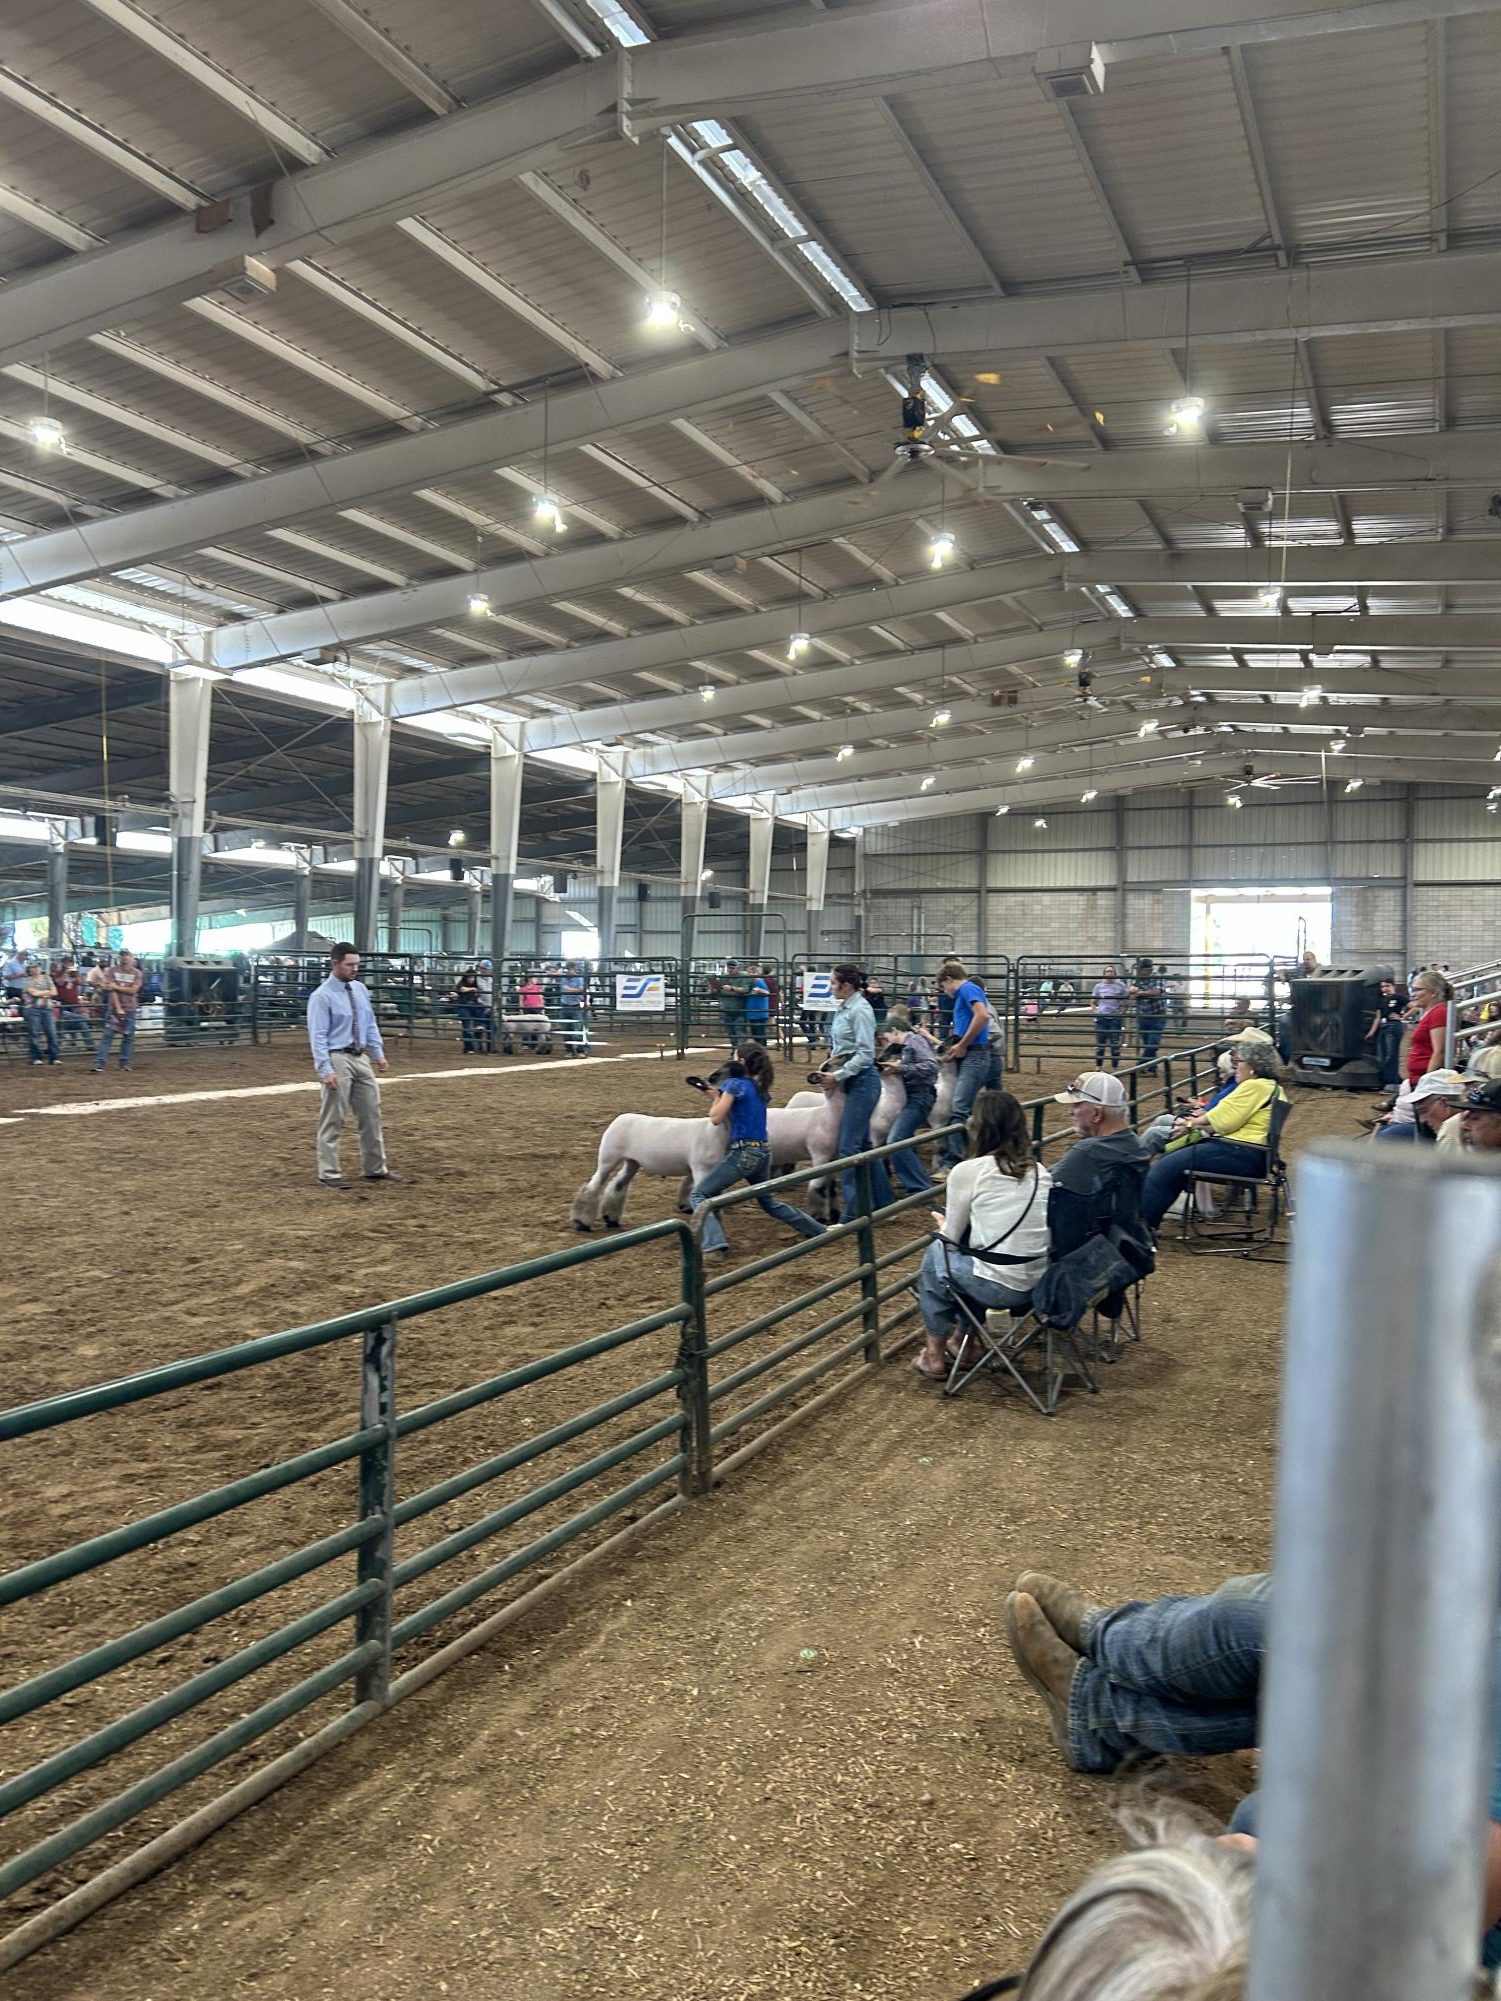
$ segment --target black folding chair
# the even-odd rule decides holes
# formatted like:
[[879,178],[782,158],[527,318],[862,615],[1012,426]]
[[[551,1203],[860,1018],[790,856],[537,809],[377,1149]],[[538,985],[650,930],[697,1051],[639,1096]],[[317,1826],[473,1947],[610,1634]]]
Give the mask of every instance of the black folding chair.
[[1025,1303],[1013,1309],[988,1309],[962,1291],[962,1275],[955,1270],[954,1257],[962,1255],[995,1268],[998,1283],[1003,1283],[1003,1268],[1032,1261],[988,1254],[955,1244],[938,1233],[932,1240],[940,1244],[960,1331],[959,1342],[942,1394],[952,1398],[983,1369],[1006,1375],[1041,1415],[1052,1415],[1052,1408],[1017,1366],[1016,1358],[1030,1342],[1017,1343],[1017,1331],[1025,1325],[1030,1313],[1030,1293]]
[[[1198,1255],[1229,1254],[1250,1257],[1275,1245],[1282,1216],[1291,1213],[1290,1189],[1281,1140],[1293,1107],[1288,1099],[1280,1097],[1272,1102],[1264,1169],[1259,1173],[1236,1175],[1210,1169],[1192,1171],[1186,1184],[1180,1236],[1185,1248]],[[1229,1215],[1204,1216],[1198,1206],[1198,1191],[1201,1186],[1227,1189]],[[1280,1259],[1262,1257],[1263,1262],[1285,1262]],[[1260,1202],[1264,1192],[1267,1199],[1264,1213]]]

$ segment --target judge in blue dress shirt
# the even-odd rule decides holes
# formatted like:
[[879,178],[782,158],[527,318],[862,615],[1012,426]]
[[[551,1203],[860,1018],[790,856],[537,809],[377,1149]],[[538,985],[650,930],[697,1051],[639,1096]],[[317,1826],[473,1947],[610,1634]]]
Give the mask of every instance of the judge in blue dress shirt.
[[368,991],[358,978],[359,956],[353,944],[339,943],[332,948],[330,974],[310,997],[306,1016],[315,1069],[324,1088],[317,1134],[317,1168],[319,1184],[336,1189],[349,1189],[340,1167],[340,1140],[350,1110],[355,1116],[363,1178],[369,1181],[401,1180],[387,1166],[380,1112],[380,1095],[375,1073],[388,1070],[382,1039]]

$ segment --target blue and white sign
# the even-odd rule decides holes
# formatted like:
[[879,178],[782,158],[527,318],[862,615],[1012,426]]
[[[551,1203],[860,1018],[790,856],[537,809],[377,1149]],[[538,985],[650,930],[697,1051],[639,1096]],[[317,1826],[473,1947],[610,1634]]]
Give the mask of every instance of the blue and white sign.
[[667,1005],[664,974],[626,974],[616,973],[615,978],[615,1004],[617,1012],[630,1013],[665,1013]]
[[801,987],[800,1005],[804,1012],[833,1012],[838,1004],[833,992],[832,974],[827,972],[805,972],[800,975]]

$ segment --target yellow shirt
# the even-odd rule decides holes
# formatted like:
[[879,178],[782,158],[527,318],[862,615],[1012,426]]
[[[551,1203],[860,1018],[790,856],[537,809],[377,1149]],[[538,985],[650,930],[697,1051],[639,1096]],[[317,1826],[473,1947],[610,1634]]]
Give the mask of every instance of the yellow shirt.
[[1164,1151],[1173,1152],[1200,1139],[1211,1137],[1264,1148],[1269,1141],[1272,1103],[1286,1097],[1280,1086],[1270,1079],[1255,1076],[1242,1083],[1205,1114],[1210,1130],[1172,1140]]

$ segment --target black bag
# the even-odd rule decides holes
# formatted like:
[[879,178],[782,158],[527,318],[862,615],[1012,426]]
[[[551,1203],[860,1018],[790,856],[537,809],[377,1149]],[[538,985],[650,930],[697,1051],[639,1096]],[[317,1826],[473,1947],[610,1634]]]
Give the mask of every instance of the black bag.
[[1139,1275],[1108,1236],[1096,1235],[1049,1266],[1033,1290],[1032,1309],[1040,1323],[1063,1329],[1072,1329],[1102,1292],[1108,1295],[1101,1309],[1113,1318],[1119,1314],[1124,1296]]

